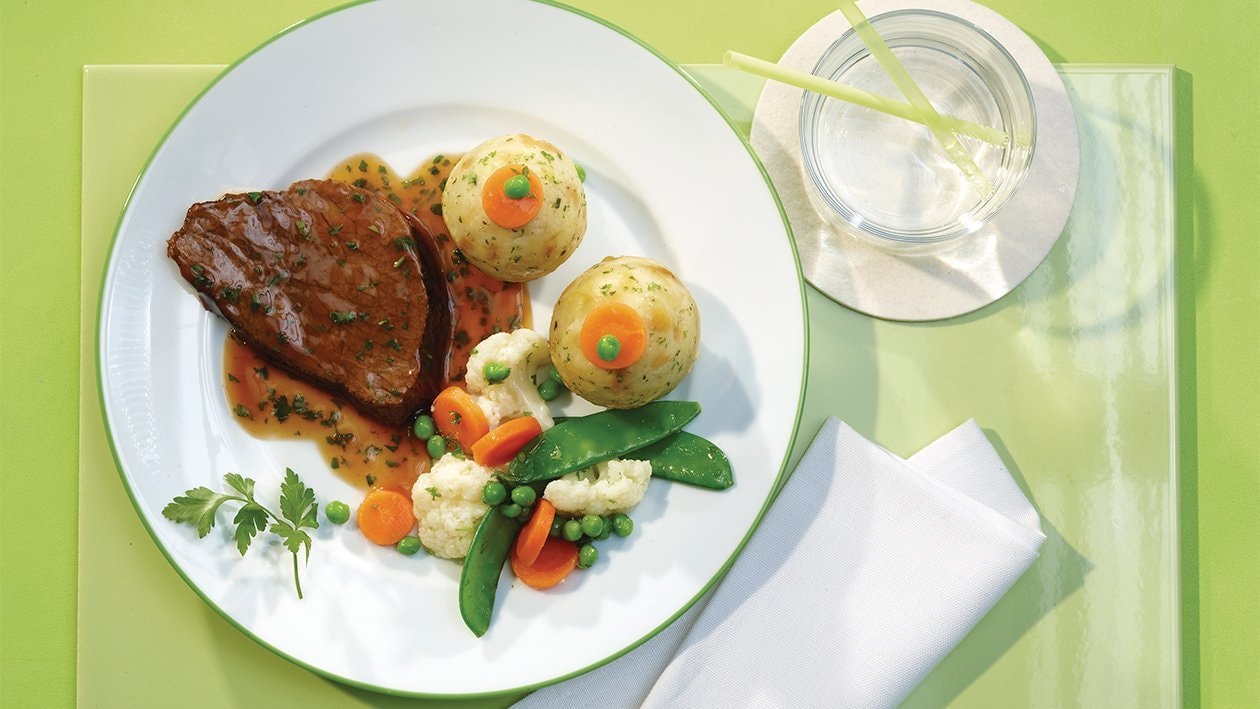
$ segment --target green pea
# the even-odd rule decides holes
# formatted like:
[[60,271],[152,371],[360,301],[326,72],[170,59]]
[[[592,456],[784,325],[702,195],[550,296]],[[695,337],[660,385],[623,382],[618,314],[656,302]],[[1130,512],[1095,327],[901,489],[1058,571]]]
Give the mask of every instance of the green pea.
[[623,513],[618,513],[613,516],[612,521],[612,529],[615,534],[620,537],[627,537],[633,532],[634,524],[633,520],[627,515]]
[[502,483],[496,480],[491,480],[484,485],[482,493],[482,499],[485,504],[493,506],[502,503],[507,496],[507,489]]
[[520,199],[529,195],[531,188],[529,178],[522,174],[518,174],[510,178],[505,182],[503,187],[505,196],[511,199]]
[[434,459],[442,457],[447,451],[447,443],[444,437],[438,435],[434,435],[427,439],[426,447],[429,456]]
[[562,532],[565,520],[557,517],[553,519],[553,522],[549,534],[550,537],[559,537]]
[[575,164],[576,170],[580,181],[585,183],[586,177],[586,172],[582,165],[578,164]]
[[601,517],[594,515],[586,515],[581,518],[581,529],[587,536],[596,537],[603,532],[604,525],[604,521]]
[[612,533],[612,517],[601,517],[602,525],[602,529],[594,538],[595,540],[602,541],[608,539]]
[[328,503],[325,510],[326,517],[331,523],[340,525],[345,523],[349,520],[350,512],[349,506],[343,501],[335,500]]
[[422,547],[420,540],[415,536],[406,536],[396,544],[396,550],[405,555],[414,555],[419,552]]
[[620,352],[621,344],[618,338],[614,335],[610,334],[606,334],[599,339],[596,350],[599,358],[606,362],[610,362],[616,359]]
[[491,384],[499,383],[507,379],[511,371],[509,367],[501,363],[495,362],[490,362],[483,366],[483,374],[487,382]]
[[513,502],[527,508],[535,502],[537,496],[535,490],[527,485],[515,487],[511,492],[511,498]]
[[413,427],[413,432],[417,439],[426,441],[436,433],[435,423],[432,417],[428,415],[421,415],[416,420]]
[[561,390],[559,385],[554,381],[550,379],[546,379],[538,385],[537,389],[541,398],[545,401],[551,401],[555,399],[559,396]]
[[498,509],[501,514],[506,517],[515,519],[521,516],[523,511],[522,507],[514,502],[500,506]]
[[571,542],[576,542],[583,534],[581,522],[575,519],[569,519],[564,521],[561,534],[564,539]]
[[598,551],[592,544],[584,544],[579,548],[578,567],[585,569],[589,568],[595,564],[598,558]]
[[553,364],[548,367],[548,377],[559,385],[563,385],[563,381],[558,370]]

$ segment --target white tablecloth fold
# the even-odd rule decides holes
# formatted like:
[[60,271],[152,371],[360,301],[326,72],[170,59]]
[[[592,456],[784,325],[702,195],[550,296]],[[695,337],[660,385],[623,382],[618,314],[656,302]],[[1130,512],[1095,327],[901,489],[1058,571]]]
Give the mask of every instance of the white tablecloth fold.
[[715,590],[661,634],[616,661],[577,678],[539,690],[515,706],[522,709],[594,706],[655,707],[895,707],[944,658],[1035,560],[1044,537],[1037,514],[975,422],[968,421],[905,461],[866,439],[834,417],[823,426],[744,551]]

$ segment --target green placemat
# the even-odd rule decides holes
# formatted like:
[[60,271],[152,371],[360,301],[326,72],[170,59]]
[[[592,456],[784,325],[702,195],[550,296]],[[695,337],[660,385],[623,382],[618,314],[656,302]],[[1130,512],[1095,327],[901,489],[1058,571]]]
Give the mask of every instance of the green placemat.
[[[1180,699],[1178,608],[1172,177],[1172,74],[1170,69],[1066,66],[1065,77],[1079,111],[1083,169],[1078,201],[1066,234],[1044,265],[1008,298],[962,319],[917,325],[880,322],[848,311],[809,288],[812,365],[801,430],[811,432],[831,413],[898,453],[910,453],[969,416],[978,419],[1042,514],[1049,537],[1042,558],[909,699],[914,706],[1176,706]],[[134,515],[113,464],[101,425],[94,368],[95,316],[104,257],[124,198],[154,144],[179,111],[218,71],[218,67],[95,66],[84,70],[83,294],[80,444],[78,698],[83,706],[372,705],[425,704],[349,689],[294,666],[249,641],[205,606],[168,566]],[[715,67],[688,67],[743,128],[748,126],[761,82]],[[509,698],[457,705],[499,706]]]

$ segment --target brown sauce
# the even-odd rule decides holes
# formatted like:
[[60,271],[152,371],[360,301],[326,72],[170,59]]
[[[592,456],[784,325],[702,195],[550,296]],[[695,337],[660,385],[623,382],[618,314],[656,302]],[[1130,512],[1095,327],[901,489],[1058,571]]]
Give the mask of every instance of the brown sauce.
[[[253,349],[229,336],[225,346],[225,383],[229,407],[245,429],[258,438],[302,438],[316,442],[331,468],[348,481],[365,486],[411,488],[416,478],[428,469],[430,462],[423,442],[413,436],[410,425],[390,426],[374,421],[332,395],[265,362]],[[523,284],[507,283],[491,278],[467,262],[455,247],[440,213],[441,191],[458,155],[439,155],[423,162],[415,172],[403,179],[377,156],[366,154],[349,157],[328,174],[329,178],[372,190],[418,218],[435,234],[444,277],[449,285],[454,339],[444,367],[447,383],[461,382],[471,349],[484,338],[496,332],[530,326],[528,300]]]

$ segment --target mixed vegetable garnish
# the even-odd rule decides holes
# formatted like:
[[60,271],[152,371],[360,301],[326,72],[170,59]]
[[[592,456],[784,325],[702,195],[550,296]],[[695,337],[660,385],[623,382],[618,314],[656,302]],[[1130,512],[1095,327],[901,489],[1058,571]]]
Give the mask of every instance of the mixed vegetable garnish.
[[[686,471],[674,479],[720,490],[733,483],[725,456],[709,456],[716,448],[700,437],[681,432],[681,428],[701,412],[696,402],[659,401],[631,410],[609,410],[584,417],[562,420],[530,442],[483,489],[482,500],[493,508],[480,521],[465,561],[459,597],[461,613],[467,625],[478,637],[487,631],[494,606],[498,580],[504,563],[509,561],[514,574],[533,589],[547,589],[561,582],[574,568],[591,568],[599,558],[597,543],[615,535],[626,538],[635,530],[632,518],[621,509],[636,505],[646,490],[647,479],[661,464],[672,471]],[[639,479],[632,473],[617,468],[639,468]],[[551,499],[536,497],[540,486]],[[626,455],[643,460],[621,459]]]
[[462,618],[476,635],[488,631],[502,569],[506,564],[524,584],[540,591],[561,583],[573,570],[593,567],[600,558],[598,544],[613,535],[628,537],[635,528],[629,512],[643,499],[652,476],[722,490],[734,483],[729,462],[716,446],[681,429],[700,414],[700,405],[685,401],[657,401],[632,409],[611,409],[578,418],[553,418],[546,404],[565,390],[544,339],[530,329],[491,335],[473,350],[464,387],[450,386],[436,397],[429,412],[418,415],[411,430],[434,457],[430,469],[418,477],[410,493],[410,516],[405,490],[371,489],[358,511],[359,529],[374,543],[420,545],[437,557],[464,560],[458,597]]

